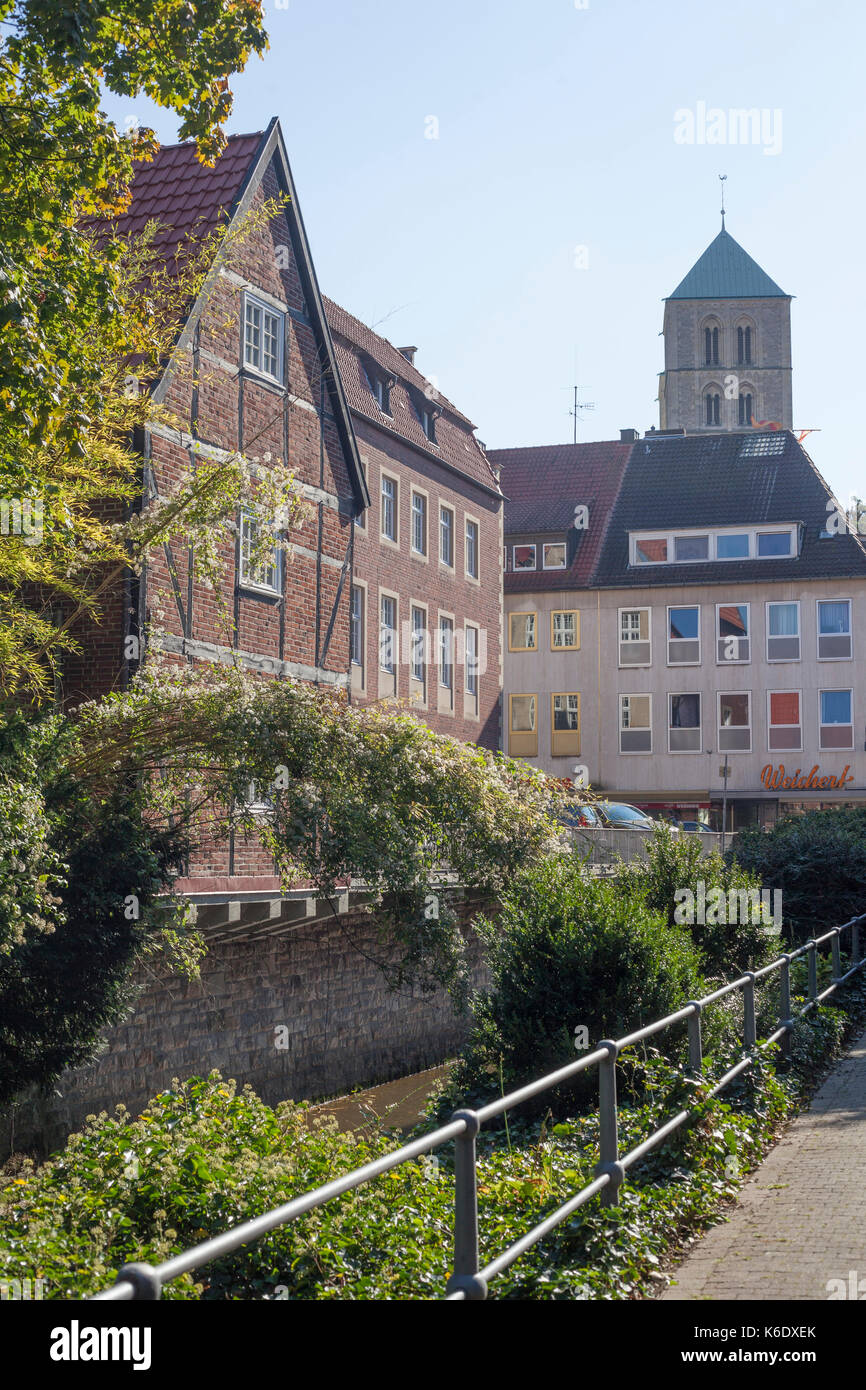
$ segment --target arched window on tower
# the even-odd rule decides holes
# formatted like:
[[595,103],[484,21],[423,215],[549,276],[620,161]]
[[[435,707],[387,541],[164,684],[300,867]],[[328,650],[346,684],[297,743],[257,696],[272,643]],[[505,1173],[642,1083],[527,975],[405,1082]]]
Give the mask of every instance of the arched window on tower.
[[717,365],[719,362],[719,328],[716,326],[707,326],[705,329],[705,365]]
[[753,396],[751,391],[746,390],[740,392],[738,400],[738,423],[742,426],[751,426],[753,423]]
[[738,365],[752,364],[752,328],[748,325],[742,325],[737,327],[738,349]]
[[720,395],[717,391],[711,390],[706,393],[705,398],[705,424],[708,426],[720,425]]

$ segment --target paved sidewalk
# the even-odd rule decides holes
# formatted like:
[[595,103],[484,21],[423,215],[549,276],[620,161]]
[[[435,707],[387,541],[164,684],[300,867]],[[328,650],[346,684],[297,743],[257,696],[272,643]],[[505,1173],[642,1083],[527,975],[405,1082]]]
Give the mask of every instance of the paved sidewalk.
[[810,1109],[795,1120],[745,1186],[728,1221],[708,1231],[674,1273],[675,1283],[659,1297],[670,1300],[828,1300],[828,1280],[843,1280],[846,1290],[862,1281],[858,1298],[866,1300],[866,1031],[851,1046],[814,1098]]

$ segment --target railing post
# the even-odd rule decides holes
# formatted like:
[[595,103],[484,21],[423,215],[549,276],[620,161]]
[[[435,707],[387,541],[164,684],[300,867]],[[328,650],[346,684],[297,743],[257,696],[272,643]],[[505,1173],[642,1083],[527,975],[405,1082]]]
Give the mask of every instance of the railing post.
[[599,1065],[600,1156],[600,1160],[595,1170],[596,1177],[606,1173],[610,1175],[610,1181],[602,1191],[602,1203],[607,1206],[618,1205],[620,1187],[624,1178],[624,1170],[618,1160],[618,1131],[616,1081],[616,1064],[618,1053],[617,1043],[612,1040],[602,1040],[598,1046],[607,1050],[608,1055]]
[[754,1048],[756,1041],[755,988],[755,974],[751,972],[744,972],[747,982],[744,987],[744,1050],[747,1054]]
[[467,1300],[476,1301],[485,1299],[487,1295],[487,1282],[478,1277],[479,1257],[477,1197],[476,1139],[480,1126],[477,1114],[471,1110],[457,1110],[452,1117],[452,1121],[464,1120],[466,1128],[455,1140],[455,1213],[454,1236],[454,1267],[446,1289],[447,1294],[462,1290]]
[[133,1300],[159,1300],[161,1296],[161,1279],[154,1267],[145,1262],[134,1262],[122,1266],[117,1272],[115,1279],[115,1283],[127,1282],[133,1285]]
[[782,958],[782,964],[780,972],[780,1011],[779,1026],[786,1026],[786,1031],[781,1040],[781,1049],[783,1057],[789,1058],[791,1054],[792,1039],[791,1034],[791,1027],[792,1023],[791,1010],[790,969],[791,955],[786,953]]
[[852,965],[860,961],[860,924],[858,919],[852,926]]
[[808,974],[808,993],[810,1002],[814,1002],[817,997],[817,950],[814,938],[807,943]]
[[693,1000],[688,1003],[694,1011],[688,1020],[689,1071],[693,1077],[697,1078],[701,1076],[702,1070],[701,1002]]
[[834,982],[840,978],[842,974],[840,942],[840,935],[838,931],[833,936],[831,944],[832,958],[832,976]]

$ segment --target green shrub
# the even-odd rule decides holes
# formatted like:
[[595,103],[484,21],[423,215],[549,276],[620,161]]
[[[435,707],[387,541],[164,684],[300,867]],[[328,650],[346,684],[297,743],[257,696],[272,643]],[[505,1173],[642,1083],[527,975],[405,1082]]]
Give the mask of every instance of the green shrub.
[[[702,883],[705,897],[718,888],[724,893],[761,891],[761,878],[755,873],[747,870],[734,858],[725,859],[717,852],[703,856],[700,836],[672,835],[668,826],[658,825],[648,841],[646,864],[635,864],[622,869],[619,879],[622,891],[640,895],[651,910],[663,914],[670,927],[681,921],[701,952],[707,973],[712,977],[729,976],[754,968],[772,958],[778,948],[778,940],[761,922],[745,921],[711,921],[688,923],[678,911],[677,893],[687,889],[698,899]],[[728,917],[745,915],[739,908],[736,914],[726,910],[712,912],[710,903],[704,917]]]
[[785,937],[794,945],[866,911],[866,810],[821,810],[784,818],[768,831],[752,828],[738,833],[736,848],[727,855],[729,862],[734,853],[743,869],[758,876],[766,888],[781,890]]
[[[651,911],[638,895],[625,894],[615,882],[585,876],[575,858],[547,859],[525,873],[503,896],[499,916],[475,923],[486,949],[493,984],[489,992],[473,998],[470,1036],[457,1077],[457,1088],[489,1095],[501,1084],[510,1089],[575,1060],[575,1028],[585,1025],[591,1045],[605,1037],[619,1037],[674,1010],[703,991],[698,952],[684,929],[667,923],[661,914]],[[572,1105],[576,1096],[596,1090],[596,1073],[592,1068],[584,1084],[570,1083],[559,1098],[545,1092],[544,1104]],[[674,1040],[673,1032],[662,1039],[663,1045]]]

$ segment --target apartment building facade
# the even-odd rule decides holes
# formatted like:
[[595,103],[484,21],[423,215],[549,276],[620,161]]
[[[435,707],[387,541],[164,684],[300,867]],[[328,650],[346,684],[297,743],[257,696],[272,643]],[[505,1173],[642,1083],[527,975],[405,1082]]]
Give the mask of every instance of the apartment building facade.
[[[623,460],[622,444],[563,446],[557,451],[511,450],[494,452],[506,494],[506,622],[505,747],[557,776],[585,780],[605,795],[683,819],[707,819],[719,826],[724,801],[728,828],[771,821],[790,809],[866,802],[866,711],[862,706],[866,658],[866,549],[805,452],[790,431],[751,431],[706,437],[649,435],[632,441]],[[603,472],[610,503],[573,518],[588,530],[565,529],[568,507],[551,501],[528,510],[522,499],[542,494],[545,476],[577,506],[599,491]]]

